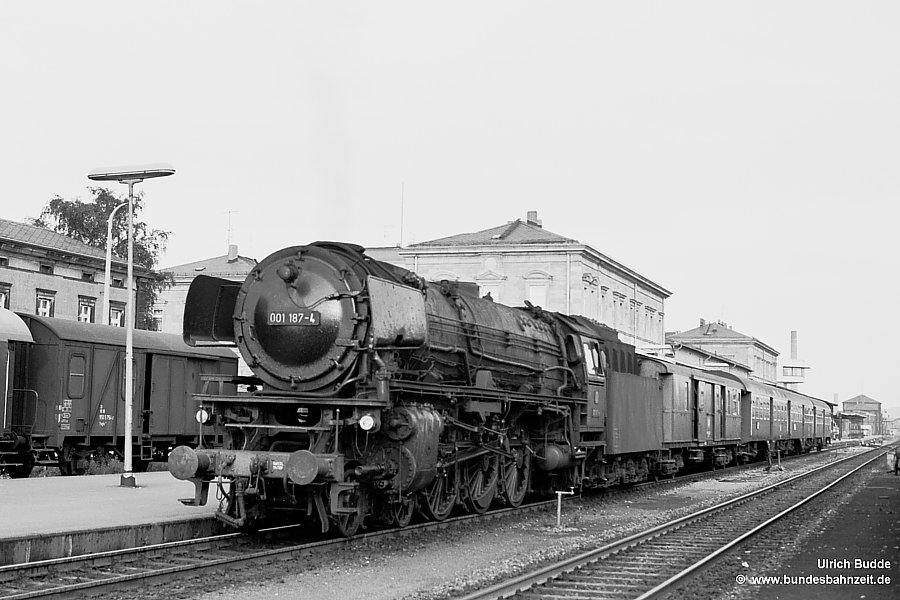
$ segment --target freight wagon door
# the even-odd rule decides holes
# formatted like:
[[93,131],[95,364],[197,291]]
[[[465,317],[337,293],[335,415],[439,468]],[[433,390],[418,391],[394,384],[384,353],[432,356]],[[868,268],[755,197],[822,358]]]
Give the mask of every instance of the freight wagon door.
[[154,355],[147,355],[146,361],[148,366],[147,383],[144,388],[144,415],[142,430],[144,434],[154,436],[170,436],[195,433],[197,428],[193,418],[193,412],[188,413],[189,392],[186,378],[186,360],[181,357]]
[[[72,403],[82,402],[89,405],[89,435],[113,438],[124,434],[124,353],[117,348],[96,345],[91,349],[72,347],[68,351],[66,387]],[[85,372],[89,376],[85,379]]]

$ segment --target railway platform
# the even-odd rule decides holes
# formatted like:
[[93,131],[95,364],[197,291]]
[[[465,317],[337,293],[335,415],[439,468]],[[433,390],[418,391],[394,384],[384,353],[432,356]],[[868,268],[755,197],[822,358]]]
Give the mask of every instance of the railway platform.
[[222,531],[214,516],[216,503],[212,493],[209,504],[202,507],[184,506],[178,498],[194,497],[194,486],[189,482],[177,480],[167,472],[135,473],[136,488],[120,487],[120,474],[67,477],[56,477],[0,480],[0,565],[73,556],[87,552],[103,551],[211,535]]
[[806,545],[785,564],[776,575],[783,578],[777,583],[763,585],[753,597],[757,600],[844,600],[848,598],[864,598],[868,600],[884,600],[900,598],[900,476],[896,476],[880,461],[876,472],[854,496],[849,503],[842,505],[824,529],[809,539]]

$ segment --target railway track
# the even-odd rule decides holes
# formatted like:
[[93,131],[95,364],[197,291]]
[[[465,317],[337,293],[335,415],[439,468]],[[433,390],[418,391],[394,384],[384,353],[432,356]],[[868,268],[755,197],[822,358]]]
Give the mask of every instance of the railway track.
[[631,599],[644,600],[665,594],[723,554],[875,461],[881,460],[886,450],[847,457],[756,491],[658,526],[613,543],[548,566],[536,571],[465,596],[462,600],[526,599],[533,600],[565,599],[570,600]]
[[[556,499],[531,504],[515,509],[510,508],[493,510],[484,515],[465,515],[448,519],[442,522],[429,522],[413,525],[401,530],[387,529],[358,535],[351,539],[322,540],[314,534],[297,533],[298,528],[277,528],[263,531],[261,537],[238,533],[79,556],[0,567],[0,600],[23,600],[31,598],[63,598],[114,591],[189,577],[204,571],[250,564],[255,562],[294,558],[326,553],[357,541],[403,535],[418,535],[480,519],[504,518],[523,511],[543,510],[555,506]],[[708,477],[718,477],[727,472],[739,472],[755,465],[745,465],[728,469],[690,474],[685,477],[651,482],[617,490],[600,498],[612,499],[653,488],[683,483],[684,479],[695,480]]]
[[272,560],[296,558],[327,552],[361,540],[425,534],[430,531],[451,527],[475,520],[504,518],[519,512],[542,510],[554,505],[556,501],[543,501],[516,508],[502,508],[480,515],[475,514],[452,517],[440,522],[427,522],[400,529],[386,529],[344,538],[323,540],[313,534],[294,534],[289,539],[284,536],[297,527],[285,527],[263,530],[256,535],[235,533],[190,540],[0,567],[0,600],[23,600],[35,598],[79,598],[88,593],[95,594],[121,590],[190,576],[205,571]]

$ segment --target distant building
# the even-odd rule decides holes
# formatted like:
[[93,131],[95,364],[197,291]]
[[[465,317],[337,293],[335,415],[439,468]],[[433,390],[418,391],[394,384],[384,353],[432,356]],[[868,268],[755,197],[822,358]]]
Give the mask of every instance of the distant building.
[[179,335],[183,335],[183,318],[187,293],[191,283],[197,275],[201,274],[242,283],[251,270],[257,263],[256,259],[240,256],[236,245],[229,245],[227,254],[190,263],[164,268],[163,272],[171,273],[174,283],[170,288],[159,294],[154,309],[154,316],[160,331]]
[[844,411],[837,415],[840,425],[839,439],[857,439],[865,437],[868,434],[863,425],[866,419],[866,415],[859,413]]
[[731,358],[723,356],[711,351],[683,342],[676,342],[660,348],[660,352],[643,352],[646,353],[673,357],[680,363],[705,369],[729,372],[742,377],[749,377],[751,373],[750,367]]
[[[0,306],[14,311],[86,322],[104,323],[103,315],[99,314],[102,306],[105,270],[105,250],[95,248],[53,231],[0,218]],[[114,256],[111,262],[109,319],[112,325],[124,326],[127,298],[126,285],[127,261]],[[149,280],[146,269],[134,266],[135,280]]]
[[843,412],[865,415],[865,419],[862,425],[862,429],[868,435],[884,435],[884,431],[882,417],[881,402],[863,395],[858,395],[842,403],[843,408]]
[[748,368],[752,377],[772,384],[776,383],[778,353],[774,348],[751,336],[735,331],[726,322],[710,322],[700,319],[700,326],[687,331],[666,334],[666,342],[676,348],[676,357],[679,356],[679,345],[709,353],[711,358],[737,363]]
[[487,229],[414,244],[395,250],[400,260],[393,260],[393,249],[372,249],[373,257],[400,265],[431,281],[449,280],[474,282],[483,296],[489,295],[495,301],[514,306],[522,306],[527,301],[546,310],[584,315],[618,330],[622,339],[637,346],[653,346],[664,344],[664,303],[671,292],[637,272],[581,242],[546,230],[534,211],[528,211],[526,220],[518,220]]

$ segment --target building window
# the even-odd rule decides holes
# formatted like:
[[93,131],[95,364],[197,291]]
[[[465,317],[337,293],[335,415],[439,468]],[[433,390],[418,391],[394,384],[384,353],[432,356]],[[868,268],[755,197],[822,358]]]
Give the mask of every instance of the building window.
[[120,327],[125,327],[125,312],[126,306],[124,303],[114,302],[110,302],[109,315],[109,325]]
[[53,275],[54,271],[53,264],[41,263],[39,269],[40,273],[49,275]]
[[11,284],[5,283],[0,283],[0,307],[4,308],[9,309],[10,303],[11,288]]
[[95,322],[95,311],[96,299],[91,297],[79,296],[78,299],[78,322],[93,323]]
[[154,331],[162,331],[163,321],[163,309],[157,308],[153,308],[153,315]]
[[55,305],[55,298],[56,292],[47,290],[37,290],[36,295],[36,304],[35,313],[37,316],[50,317],[54,317]]
[[6,267],[9,265],[9,261],[7,257],[0,256],[0,267]]
[[121,278],[113,277],[111,283],[112,287],[123,288],[124,286],[124,280]]
[[95,274],[92,272],[82,272],[82,276],[81,277],[82,281],[89,282],[94,282],[95,280]]

